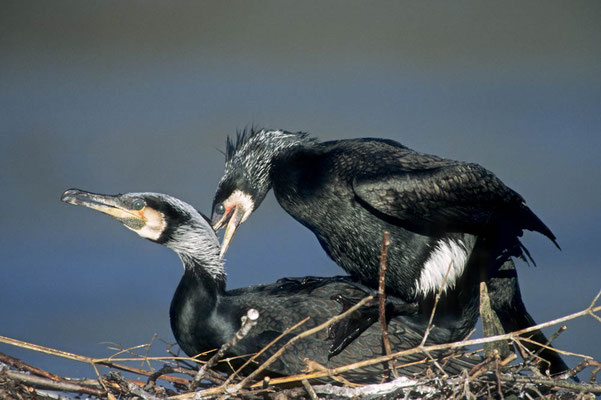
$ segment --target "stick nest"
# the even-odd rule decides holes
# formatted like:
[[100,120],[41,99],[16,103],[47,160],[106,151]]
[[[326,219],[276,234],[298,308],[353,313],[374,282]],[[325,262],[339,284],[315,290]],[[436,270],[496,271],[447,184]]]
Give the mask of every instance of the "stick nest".
[[[520,331],[490,337],[430,346],[424,345],[334,369],[326,369],[306,359],[307,373],[284,377],[271,377],[259,374],[243,375],[233,367],[232,359],[218,359],[204,353],[205,362],[195,358],[179,356],[167,347],[168,357],[149,357],[149,348],[163,342],[155,338],[148,344],[125,349],[115,345],[113,355],[107,358],[91,358],[0,336],[0,342],[23,348],[89,364],[96,374],[96,379],[68,378],[27,364],[6,354],[0,353],[0,399],[14,400],[84,398],[116,400],[135,399],[153,400],[164,399],[355,399],[363,398],[378,399],[538,399],[592,399],[601,394],[601,385],[597,384],[597,375],[601,368],[601,364],[590,357],[557,349],[560,354],[578,357],[582,360],[576,367],[560,376],[549,376],[542,372],[536,354],[528,353],[522,343],[527,340],[527,332],[586,316],[601,320],[597,313],[601,310],[601,306],[595,305],[601,293],[582,311]],[[448,375],[441,366],[446,360],[432,358],[431,354],[441,350],[449,350],[445,357],[464,356],[467,348],[473,348],[472,352],[481,353],[481,362],[457,375]],[[357,384],[344,378],[343,373],[376,363],[391,365],[389,378],[373,384]],[[393,377],[394,368],[402,370],[402,366],[393,362],[400,357],[417,353],[422,354],[428,366],[420,375]],[[482,345],[500,341],[509,341],[525,356],[523,362],[516,362],[517,357],[514,353],[502,360],[497,351],[484,353]],[[579,373],[588,377],[578,382],[573,378]],[[267,365],[259,365],[255,371],[267,371]],[[290,342],[277,345],[284,350]],[[566,328],[561,325],[555,337]],[[229,366],[230,373],[221,372]]]

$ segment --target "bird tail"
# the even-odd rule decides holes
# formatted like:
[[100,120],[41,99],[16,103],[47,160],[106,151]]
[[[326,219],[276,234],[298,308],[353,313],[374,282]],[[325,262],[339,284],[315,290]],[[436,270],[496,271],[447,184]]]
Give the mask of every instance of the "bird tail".
[[550,239],[559,250],[561,250],[561,248],[557,242],[556,237],[552,232],[532,210],[524,204],[522,209],[523,213],[521,222],[524,223],[524,228],[529,230],[538,232],[544,235]]
[[[535,325],[536,323],[526,309],[522,299],[514,263],[509,258],[490,278],[488,282],[492,308],[497,314],[505,331],[512,332],[527,328]],[[537,354],[548,364],[550,372],[554,374],[566,371],[569,369],[559,354],[551,346],[543,347],[549,342],[541,330],[536,330],[528,334],[535,343],[524,341],[521,343],[530,351]]]
[[533,264],[532,265],[536,266],[536,264],[529,251],[519,240],[517,240],[519,248],[520,253],[520,257],[526,261],[527,263],[531,262]]
[[[531,341],[522,341],[521,344],[531,352],[537,355],[546,363],[551,374],[558,374],[570,370],[558,352],[551,348],[548,344],[548,340],[541,330],[536,330],[522,336],[528,337]],[[537,324],[525,309],[525,308],[517,313],[509,321],[505,321],[504,328],[507,332],[515,331],[527,328]]]

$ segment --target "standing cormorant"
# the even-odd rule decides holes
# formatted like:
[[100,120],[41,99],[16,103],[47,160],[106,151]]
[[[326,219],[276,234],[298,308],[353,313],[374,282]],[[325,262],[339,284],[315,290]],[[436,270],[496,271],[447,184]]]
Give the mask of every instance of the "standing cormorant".
[[[325,322],[340,311],[340,300],[334,301],[332,297],[358,299],[365,297],[369,290],[348,277],[287,279],[271,284],[253,286],[226,291],[226,275],[220,255],[219,242],[207,218],[187,203],[167,195],[155,193],[132,193],[116,195],[101,195],[70,188],[62,194],[62,201],[76,205],[80,205],[108,214],[142,237],[168,247],[177,253],[184,265],[184,273],[171,302],[170,317],[172,331],[181,349],[191,357],[219,348],[237,332],[241,324],[240,318],[251,308],[258,310],[260,315],[256,325],[226,356],[246,356],[256,353],[290,327],[306,317],[310,317],[307,323],[289,334],[256,360],[259,364],[273,354],[281,345],[300,332]],[[330,368],[382,355],[381,330],[375,324],[335,357],[328,359],[329,341],[325,330],[299,341],[269,368],[268,375],[282,375],[299,374],[306,368],[305,357]],[[394,351],[411,348],[419,345],[426,327],[420,317],[414,320],[409,314],[392,318],[389,323],[390,342]],[[385,373],[386,366],[378,364],[343,375],[356,381],[378,381]],[[427,367],[426,357],[418,354],[399,359],[398,365],[418,361],[413,365],[400,368],[401,373],[407,375],[418,373]],[[458,373],[463,368],[473,368],[477,359],[466,355],[441,363],[448,373]],[[428,343],[443,343],[449,341],[450,331],[436,326],[429,336]],[[232,360],[235,366],[240,359]]]
[[[377,287],[380,249],[384,230],[390,233],[386,282],[388,292],[408,302],[419,301],[425,313],[429,313],[433,296],[439,290],[448,271],[445,299],[440,305],[438,324],[456,325],[458,321],[476,323],[478,284],[481,280],[490,282],[492,306],[498,313],[505,330],[510,331],[531,326],[534,322],[523,305],[511,256],[531,257],[518,239],[525,230],[541,232],[557,245],[554,234],[531,210],[520,195],[505,185],[494,174],[477,164],[455,161],[414,151],[392,140],[369,138],[321,142],[305,133],[294,133],[281,130],[251,130],[238,133],[236,141],[227,140],[225,172],[217,188],[212,207],[212,223],[215,229],[226,227],[222,248],[223,255],[237,228],[257,209],[271,187],[281,206],[298,221],[312,231],[329,256],[352,276],[371,287]],[[551,362],[551,372],[564,371],[567,367],[556,352],[544,350],[541,355]],[[545,342],[544,334],[537,332],[534,339]],[[465,326],[459,326],[458,337],[465,332]]]

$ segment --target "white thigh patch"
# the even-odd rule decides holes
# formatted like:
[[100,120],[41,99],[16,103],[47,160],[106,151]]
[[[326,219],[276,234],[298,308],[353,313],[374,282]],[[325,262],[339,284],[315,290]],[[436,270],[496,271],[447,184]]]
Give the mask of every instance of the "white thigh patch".
[[437,293],[443,283],[445,275],[449,272],[445,288],[444,287],[443,292],[448,288],[453,288],[457,280],[462,274],[468,259],[471,253],[471,247],[468,249],[463,241],[450,239],[442,239],[436,244],[432,253],[424,265],[419,279],[417,283],[416,293],[425,296],[431,293]]

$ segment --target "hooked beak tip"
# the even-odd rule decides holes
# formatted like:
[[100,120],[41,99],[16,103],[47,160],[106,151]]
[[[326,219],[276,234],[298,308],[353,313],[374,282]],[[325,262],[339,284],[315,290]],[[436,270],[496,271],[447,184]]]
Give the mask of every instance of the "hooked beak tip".
[[77,189],[68,189],[62,193],[60,200],[63,202],[72,204],[76,199],[77,195],[81,194],[82,192],[81,190]]

